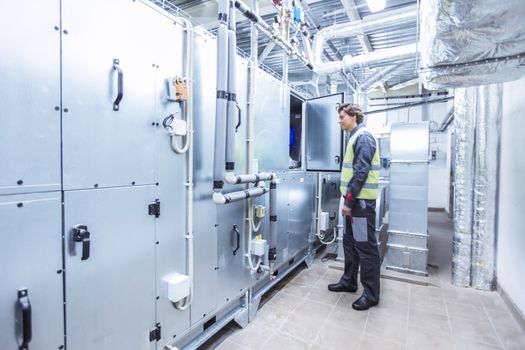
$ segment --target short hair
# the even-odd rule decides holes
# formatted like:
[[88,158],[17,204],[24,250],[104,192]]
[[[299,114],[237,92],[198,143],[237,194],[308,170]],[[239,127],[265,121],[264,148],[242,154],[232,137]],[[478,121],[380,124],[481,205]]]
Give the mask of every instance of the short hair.
[[356,121],[358,124],[362,123],[364,119],[364,115],[362,109],[359,105],[351,103],[344,103],[338,107],[338,113],[342,113],[340,112],[343,111],[350,116],[354,116],[356,117]]

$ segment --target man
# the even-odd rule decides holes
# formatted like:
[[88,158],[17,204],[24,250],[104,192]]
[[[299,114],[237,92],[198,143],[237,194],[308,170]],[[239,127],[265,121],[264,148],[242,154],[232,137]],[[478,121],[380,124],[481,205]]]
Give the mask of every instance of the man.
[[339,118],[339,123],[342,129],[350,133],[341,171],[341,193],[344,199],[344,205],[342,210],[346,229],[343,238],[343,243],[345,262],[344,273],[338,283],[328,285],[329,290],[335,292],[355,292],[357,288],[357,276],[360,265],[360,279],[364,290],[362,296],[351,305],[356,310],[366,310],[378,304],[380,287],[380,261],[375,232],[375,208],[378,189],[380,164],[379,149],[376,140],[366,129],[363,123],[364,116],[362,110],[358,105],[345,103],[338,108]]

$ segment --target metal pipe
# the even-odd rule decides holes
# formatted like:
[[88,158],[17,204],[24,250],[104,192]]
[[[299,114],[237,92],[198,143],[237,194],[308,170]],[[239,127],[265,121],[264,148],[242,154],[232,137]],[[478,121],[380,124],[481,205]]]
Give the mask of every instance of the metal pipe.
[[231,172],[228,172],[225,177],[226,182],[233,185],[237,184],[246,183],[257,183],[261,181],[265,181],[270,180],[276,176],[272,173],[268,173],[248,174],[235,174]]
[[368,115],[376,113],[392,111],[402,109],[433,103],[443,103],[455,98],[452,96],[448,97],[437,99],[421,102],[411,103],[407,103],[401,106],[387,108],[375,110],[367,111],[366,110],[365,115]]
[[407,66],[404,64],[399,64],[397,65],[390,66],[380,71],[369,78],[363,83],[361,85],[362,90],[369,91],[379,84],[386,81],[396,74]]
[[236,24],[235,22],[236,18],[235,9],[230,5],[229,17],[228,21],[229,25],[228,38],[228,86],[227,90],[228,94],[227,109],[226,149],[225,164],[225,171],[231,171],[235,169],[235,127],[237,123],[238,116],[237,105],[236,72]]
[[313,65],[304,57],[300,54],[298,54],[297,50],[286,40],[280,35],[258,15],[254,13],[251,9],[242,2],[238,0],[235,0],[235,6],[246,18],[255,23],[259,30],[275,41],[276,44],[280,47],[290,56],[294,56],[296,57],[311,70],[313,69]]
[[[367,30],[400,24],[412,21],[416,21],[417,17],[417,6],[413,6],[407,7],[368,16],[360,21],[338,24],[322,29],[318,32],[314,39],[313,48],[315,72],[327,74],[335,72],[341,69],[342,62],[339,61],[339,67],[332,62],[322,62],[321,59],[324,45],[329,39],[346,37],[361,34]],[[345,56],[346,60],[349,60],[349,56]]]
[[228,88],[228,29],[227,25],[230,0],[219,0],[218,15],[219,20],[217,36],[217,68],[216,107],[215,130],[214,157],[213,186],[214,191],[220,191],[223,186],[223,174],[225,159],[225,149],[226,127]]
[[247,199],[248,198],[252,198],[261,196],[269,191],[267,188],[261,187],[255,187],[247,190],[238,191],[224,194],[219,192],[214,192],[212,197],[214,202],[217,204],[227,204],[229,203]]
[[270,185],[270,226],[268,244],[269,242],[269,248],[268,257],[270,269],[270,276],[274,275],[273,274],[275,263],[277,256],[277,208],[277,180],[273,179]]

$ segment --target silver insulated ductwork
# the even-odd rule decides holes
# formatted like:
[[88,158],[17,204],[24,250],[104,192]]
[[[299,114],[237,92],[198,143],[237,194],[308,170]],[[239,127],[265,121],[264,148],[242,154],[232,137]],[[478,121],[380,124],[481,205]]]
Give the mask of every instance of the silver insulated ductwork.
[[464,88],[455,90],[454,122],[455,124],[455,146],[454,211],[453,253],[452,266],[452,283],[457,286],[465,287],[470,286],[472,235],[473,191],[472,191],[474,180],[474,146],[476,115],[475,113],[477,98],[477,88]]
[[517,79],[525,75],[525,5],[522,0],[426,0],[421,2],[421,43],[420,47],[421,57],[421,77],[428,90],[448,87],[464,87],[502,82]]
[[502,109],[502,86],[497,84],[455,90],[456,168],[455,172],[453,257],[452,264],[452,283],[459,286],[472,286],[481,290],[493,290],[495,285],[496,208],[497,204],[497,179],[499,162],[498,155]]
[[497,178],[499,162],[498,155],[502,109],[502,86],[498,84],[477,87],[478,93],[475,144],[476,145],[475,160],[473,230],[472,253],[472,287],[482,290],[493,290],[495,286],[495,263],[497,186]]

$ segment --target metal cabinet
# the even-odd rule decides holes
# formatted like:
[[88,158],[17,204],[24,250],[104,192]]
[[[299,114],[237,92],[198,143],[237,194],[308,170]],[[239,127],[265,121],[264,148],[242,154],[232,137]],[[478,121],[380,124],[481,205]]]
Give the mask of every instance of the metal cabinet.
[[4,1],[0,2],[0,46],[3,50],[0,62],[0,163],[0,194],[13,193],[24,193],[60,190],[60,31],[60,0],[46,0],[31,3]]
[[40,350],[57,349],[64,344],[63,315],[62,270],[61,197],[59,192],[6,196],[0,196],[0,275],[2,279],[0,290],[0,324],[2,328],[0,335],[0,349],[18,349],[23,342],[25,333],[27,340],[32,332],[31,340],[28,344],[31,350]]
[[155,215],[155,206],[150,206],[156,199],[156,186],[137,186],[106,189],[71,191],[65,192],[65,232],[66,248],[65,259],[67,275],[66,284],[67,345],[69,349],[82,350],[138,349],[151,350],[155,348],[155,342],[150,342],[150,333],[155,327],[155,302],[156,298],[155,283]]
[[64,189],[72,189],[149,184],[157,182],[155,171],[155,139],[158,128],[154,113],[155,85],[155,71],[158,65],[155,61],[155,33],[148,29],[149,22],[145,20],[143,3],[125,0],[79,2],[71,0],[63,0],[62,13],[64,34],[62,43],[63,95],[64,112],[63,121],[63,155]]
[[335,94],[312,99],[305,101],[306,122],[305,145],[306,167],[307,171],[340,171],[342,162],[343,149],[342,142],[342,132],[338,122],[338,118],[337,107],[344,102],[344,93]]

